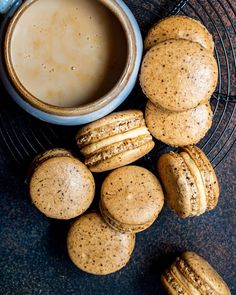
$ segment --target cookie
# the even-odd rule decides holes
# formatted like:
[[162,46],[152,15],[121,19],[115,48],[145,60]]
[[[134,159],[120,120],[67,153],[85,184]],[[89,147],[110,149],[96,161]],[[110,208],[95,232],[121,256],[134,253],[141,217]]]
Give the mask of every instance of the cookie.
[[204,259],[200,256],[193,252],[184,252],[181,256],[177,258],[170,268],[165,271],[161,278],[162,283],[169,295],[193,295],[197,294],[212,295],[220,294],[218,295],[230,295],[231,293],[227,285],[224,281],[211,265]]
[[70,219],[78,216],[85,212],[89,207],[93,200],[95,192],[95,184],[93,176],[87,167],[80,161],[74,157],[69,151],[61,149],[52,149],[36,157],[31,166],[29,184],[29,191],[32,202],[40,211],[48,217],[58,219]]
[[130,110],[126,111],[113,113],[97,121],[87,125],[78,131],[76,138],[78,146],[81,152],[85,157],[85,163],[92,172],[101,172],[111,170],[132,163],[145,155],[153,149],[154,143],[145,123],[142,112],[137,110]]
[[164,198],[162,188],[156,176],[146,169],[138,166],[128,166],[119,168],[110,173],[106,178],[103,183],[101,191],[100,210],[107,223],[112,227],[122,232],[139,232],[144,230],[151,226],[158,216],[163,206]]
[[157,139],[169,145],[174,146],[183,146],[198,143],[206,134],[211,127],[212,123],[213,114],[209,103],[202,104],[193,109],[187,111],[181,112],[172,112],[155,105],[149,101],[146,106],[145,117],[146,123],[149,130],[152,135]]
[[197,146],[188,146],[182,148],[179,153],[172,152],[162,155],[159,160],[157,165],[159,174],[165,191],[165,198],[169,207],[180,217],[184,218],[189,217],[197,216],[215,208],[217,206],[219,197],[219,186],[215,172],[212,166],[204,153]]
[[208,101],[212,95],[216,87],[218,79],[218,69],[216,60],[210,52],[197,43],[180,39],[178,40],[169,40],[161,43],[151,48],[146,54],[143,60],[140,75],[140,83],[144,93],[154,104],[171,111],[179,112],[188,110],[194,108],[200,104]]
[[77,221],[74,222],[69,231],[67,241],[67,246],[69,255],[72,261],[77,267],[86,272],[96,275],[105,275],[113,273],[124,267],[129,261],[135,245],[135,234],[122,233],[113,229],[106,224],[99,213],[95,212],[91,212],[79,217]]
[[146,38],[144,42],[145,49],[148,50],[152,47],[164,41],[171,39],[183,39],[198,43],[210,52],[213,53],[214,49],[214,42],[212,36],[204,25],[200,22],[196,20],[186,16],[182,16],[178,15],[179,16],[172,16],[165,18],[161,20],[152,27],[148,33]]

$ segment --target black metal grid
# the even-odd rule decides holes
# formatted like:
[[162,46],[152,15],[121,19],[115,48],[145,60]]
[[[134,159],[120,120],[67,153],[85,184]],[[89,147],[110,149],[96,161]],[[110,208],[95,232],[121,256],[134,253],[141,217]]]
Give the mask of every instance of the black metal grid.
[[[143,1],[142,4],[127,0],[126,2],[134,12],[140,24],[143,36],[154,22],[163,17],[175,14],[187,15],[201,21],[210,31],[213,34],[216,46],[215,53],[219,69],[219,81],[217,89],[212,98],[211,103],[213,108],[214,114],[213,126],[207,136],[198,145],[203,149],[210,159],[214,167],[218,166],[228,154],[236,140],[236,53],[236,4],[235,0],[214,0],[214,6],[210,0],[203,0],[157,1]],[[65,147],[76,151],[76,147],[74,136],[78,128],[74,127],[65,127],[55,126],[41,122],[27,114],[14,104],[4,89],[3,85],[0,84],[1,95],[0,106],[0,142],[8,151],[14,160],[18,165],[25,166],[30,162],[35,155],[44,150],[54,147]],[[138,84],[128,99],[119,109],[135,108],[144,109],[146,100]],[[155,149],[147,156],[143,159],[144,165],[150,167],[153,171],[158,155],[171,149],[162,143],[157,142]]]

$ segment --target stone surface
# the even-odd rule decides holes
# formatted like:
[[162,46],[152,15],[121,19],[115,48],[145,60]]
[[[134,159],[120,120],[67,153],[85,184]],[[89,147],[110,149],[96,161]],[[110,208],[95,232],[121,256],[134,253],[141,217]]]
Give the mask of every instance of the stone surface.
[[[56,294],[69,295],[77,294],[88,295],[135,295],[166,294],[160,282],[160,276],[164,269],[171,264],[180,252],[188,250],[197,252],[210,262],[229,285],[232,294],[236,294],[236,255],[235,251],[236,237],[236,172],[235,168],[236,160],[236,146],[217,168],[222,193],[217,209],[195,218],[184,220],[180,219],[165,206],[158,219],[151,228],[137,235],[136,248],[129,264],[119,272],[105,277],[98,277],[86,274],[77,269],[68,258],[65,241],[70,222],[57,221],[48,219],[39,213],[29,201],[26,182],[26,168],[37,152],[56,146],[75,149],[76,145],[74,137],[78,128],[66,128],[52,127],[47,124],[40,122],[26,114],[13,103],[0,83],[1,98],[0,103],[0,233],[0,294],[13,295],[52,295]],[[166,1],[162,0],[145,1],[125,0],[135,14],[144,34],[156,20],[167,14]],[[119,109],[135,108],[144,109],[146,100],[137,86],[128,100]],[[159,154],[163,152],[163,145],[157,142],[157,148],[150,155],[135,163],[145,167],[156,173],[156,161]],[[97,207],[101,183],[107,174],[96,175],[97,191],[93,207]],[[220,102],[214,123],[217,123],[224,109],[224,104]],[[227,124],[227,114],[232,112],[234,105],[228,107],[221,124],[222,128]],[[206,16],[198,6],[198,1],[190,0],[190,4],[197,9],[201,17]],[[183,10],[190,16],[196,16],[196,12],[189,6]],[[210,155],[212,160],[221,145],[214,147]],[[218,0],[214,0],[216,10],[223,12]],[[6,146],[10,146],[19,164],[17,164]],[[227,79],[222,75],[224,82],[223,90],[227,90]],[[214,2],[206,0],[204,8],[211,10],[209,2]],[[224,54],[221,44],[218,43],[219,53]],[[214,13],[219,29],[223,27]],[[231,37],[235,39],[235,32],[230,27]],[[226,9],[230,11],[230,7],[224,0]],[[232,130],[228,127],[225,137]],[[212,146],[208,144],[206,150],[211,150]],[[210,22],[209,27],[214,32],[214,28]],[[215,107],[217,102],[213,99],[212,103]],[[228,39],[223,32],[226,44]],[[231,12],[231,18],[236,16]],[[219,128],[215,135],[221,132]],[[229,0],[234,5],[235,1]],[[6,140],[4,144],[3,134]],[[232,123],[236,122],[234,117]],[[13,140],[12,144],[9,134]],[[229,27],[230,23],[226,22]]]

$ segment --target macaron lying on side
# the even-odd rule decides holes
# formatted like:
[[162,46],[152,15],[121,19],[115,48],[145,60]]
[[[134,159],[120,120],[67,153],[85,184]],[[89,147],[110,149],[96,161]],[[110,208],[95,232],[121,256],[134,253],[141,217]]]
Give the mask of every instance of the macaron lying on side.
[[200,256],[193,252],[184,252],[181,256],[177,258],[170,268],[165,271],[161,278],[163,285],[168,293],[170,295],[197,295],[195,294],[203,295],[230,295],[231,293],[227,285],[224,281],[211,265],[204,259]]
[[101,172],[111,170],[132,163],[150,152],[154,148],[154,143],[145,123],[142,112],[138,110],[129,110],[127,111],[113,113],[104,118],[85,126],[77,133],[76,140],[81,152],[85,157],[85,163],[92,172]]
[[101,190],[100,211],[105,221],[113,228],[122,232],[139,232],[144,230],[151,226],[157,218],[163,206],[164,200],[164,196],[161,185],[155,175],[143,167],[135,166],[132,165],[119,168],[111,172],[106,178],[103,183]]
[[207,211],[214,209],[217,206],[219,197],[219,187],[215,171],[204,153],[196,146],[188,146],[182,148],[179,153],[172,152],[162,155],[159,160],[157,165],[159,174],[164,188],[166,201],[169,206],[178,216],[183,218],[197,216],[202,214]]
[[93,176],[87,167],[79,160],[72,155],[69,151],[62,149],[54,149],[45,152],[42,154],[36,157],[31,166],[30,170],[29,191],[32,202],[42,213],[51,218],[60,219],[69,219],[77,217],[86,211],[92,203],[95,192],[95,184]]
[[77,219],[72,225],[69,231],[67,241],[67,246],[69,255],[72,261],[77,267],[86,272],[96,275],[105,275],[113,273],[124,267],[129,261],[135,245],[135,234],[122,233],[113,229],[106,224],[98,212],[90,212],[92,213],[87,213]]

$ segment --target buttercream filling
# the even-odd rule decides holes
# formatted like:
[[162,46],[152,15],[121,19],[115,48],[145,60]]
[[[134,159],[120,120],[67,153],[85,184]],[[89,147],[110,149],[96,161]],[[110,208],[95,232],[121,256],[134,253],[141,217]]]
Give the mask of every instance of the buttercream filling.
[[85,156],[95,153],[96,151],[101,149],[105,147],[124,140],[134,138],[145,135],[149,135],[150,134],[147,128],[145,127],[142,127],[120,134],[115,135],[111,137],[107,138],[95,143],[89,145],[80,150]]
[[191,295],[187,293],[184,289],[180,281],[177,279],[176,278],[169,270],[167,270],[164,275],[166,280],[167,280],[167,282],[171,287],[173,289],[176,291],[176,294],[181,295]]
[[82,135],[78,135],[76,139],[77,141],[78,146],[81,148],[90,144],[101,140],[120,133],[126,132],[133,129],[137,128],[143,125],[145,125],[145,123],[144,119],[140,117],[141,118],[135,118],[127,120],[127,119],[117,121],[111,124],[108,124],[88,132]]
[[182,158],[183,158],[191,173],[195,181],[199,195],[199,214],[200,214],[204,213],[207,209],[207,200],[206,196],[204,183],[202,178],[201,173],[199,169],[195,163],[189,155],[185,152],[181,152],[180,154]]
[[115,156],[124,152],[136,149],[149,142],[153,140],[152,139],[151,135],[144,135],[146,136],[141,136],[131,139],[130,138],[114,144],[103,149],[98,150],[97,152],[92,155],[87,157],[85,160],[85,165],[92,166],[98,165],[99,163],[109,159]]
[[177,258],[176,263],[176,267],[177,265],[178,269],[182,274],[193,286],[199,290],[200,294],[205,295],[221,295],[216,292],[201,278],[200,278],[188,264],[187,262],[180,258]]
[[184,275],[183,276],[181,272],[179,272],[179,271],[175,265],[174,264],[171,268],[171,272],[173,276],[174,275],[178,280],[179,281],[183,284],[185,288],[188,292],[189,294],[194,295],[201,295],[201,293],[186,279]]

